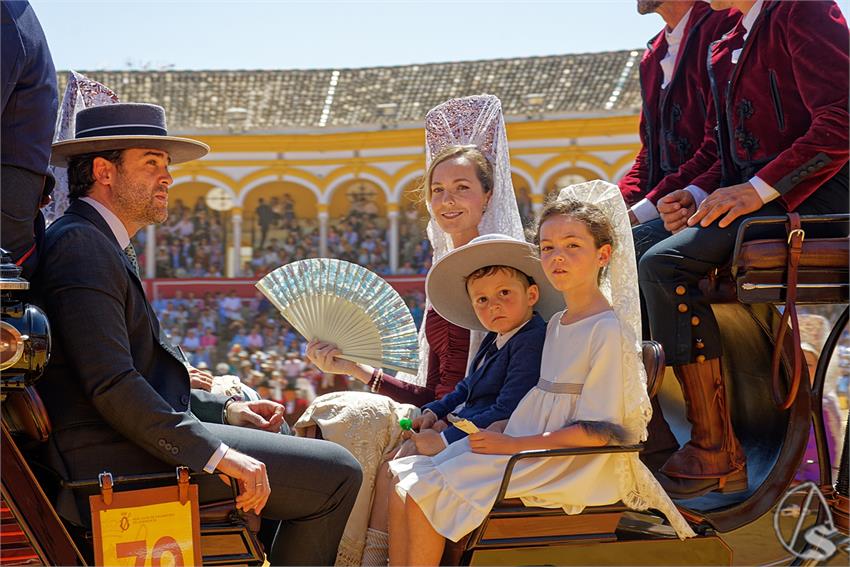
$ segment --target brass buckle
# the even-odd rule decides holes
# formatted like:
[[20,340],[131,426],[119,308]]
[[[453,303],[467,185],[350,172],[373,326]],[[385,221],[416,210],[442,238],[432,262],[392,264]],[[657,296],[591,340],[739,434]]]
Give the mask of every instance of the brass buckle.
[[790,231],[787,240],[787,244],[790,245],[793,238],[799,235],[801,244],[805,238],[805,232],[803,229],[799,228]]

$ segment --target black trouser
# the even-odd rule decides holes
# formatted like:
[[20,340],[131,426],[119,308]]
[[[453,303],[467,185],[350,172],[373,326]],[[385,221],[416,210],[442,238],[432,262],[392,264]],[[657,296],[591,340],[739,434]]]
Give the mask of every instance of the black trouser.
[[[645,339],[647,329],[652,339],[662,344],[668,365],[680,365],[694,362],[697,356],[702,355],[707,359],[717,358],[722,354],[719,329],[708,299],[698,290],[698,282],[716,268],[724,266],[731,258],[739,226],[746,218],[760,216],[784,216],[787,212],[780,203],[773,201],[762,207],[759,211],[737,219],[725,228],[719,228],[717,221],[708,227],[688,227],[675,234],[665,231],[662,220],[658,219],[634,227],[633,232],[639,266],[639,283],[641,292]],[[848,194],[847,171],[846,167],[801,204],[796,211],[803,215],[811,214],[848,213]],[[777,238],[784,234],[784,228],[778,225],[748,229],[748,239]],[[818,236],[818,225],[812,225],[807,234]]]
[[[346,449],[328,441],[309,439],[220,424],[203,423],[209,430],[231,448],[253,457],[266,464],[271,494],[261,514],[264,519],[280,523],[274,541],[265,551],[270,565],[333,565],[344,529],[358,493],[362,478],[360,465]],[[97,452],[101,457],[97,463],[87,457],[84,470],[76,471],[77,480],[96,478],[98,472],[106,469],[116,475],[136,474],[173,471],[173,467],[156,459],[139,447],[128,442]],[[201,504],[232,498],[232,489],[215,475],[197,476]],[[76,506],[80,515],[78,519],[85,527],[90,525],[88,499],[93,489],[76,491]],[[59,511],[74,521],[74,515],[60,500]],[[151,486],[129,485],[121,488],[129,490]]]
[[28,170],[4,164],[0,168],[0,186],[2,190],[0,197],[0,246],[8,252],[16,263],[29,253],[27,260],[22,266],[24,270],[23,277],[29,279],[38,261],[35,252],[36,233],[43,233],[43,221],[39,216],[39,209],[46,177]]

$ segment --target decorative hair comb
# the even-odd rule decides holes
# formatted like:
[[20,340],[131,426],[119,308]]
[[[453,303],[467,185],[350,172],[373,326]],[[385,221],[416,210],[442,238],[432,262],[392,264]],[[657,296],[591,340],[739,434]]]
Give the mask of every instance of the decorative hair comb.
[[488,160],[493,164],[496,160],[497,145],[499,127],[503,122],[500,99],[493,95],[482,94],[468,97],[452,99],[441,104],[428,112],[425,118],[426,144],[430,156],[435,156],[446,147],[452,145],[474,145],[479,148]]

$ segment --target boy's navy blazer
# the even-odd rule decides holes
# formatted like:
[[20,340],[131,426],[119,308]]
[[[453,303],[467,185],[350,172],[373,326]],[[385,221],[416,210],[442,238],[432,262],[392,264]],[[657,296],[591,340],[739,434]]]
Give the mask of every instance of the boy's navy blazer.
[[[451,393],[422,407],[423,411],[429,409],[442,419],[461,403],[465,403],[463,409],[455,414],[475,423],[482,430],[494,422],[508,418],[528,391],[537,384],[540,376],[541,359],[547,324],[536,312],[531,319],[499,349],[479,364],[495,341],[497,335],[494,331],[487,334],[472,362],[473,371],[461,381]],[[444,433],[447,442],[452,443],[467,435],[452,425]]]

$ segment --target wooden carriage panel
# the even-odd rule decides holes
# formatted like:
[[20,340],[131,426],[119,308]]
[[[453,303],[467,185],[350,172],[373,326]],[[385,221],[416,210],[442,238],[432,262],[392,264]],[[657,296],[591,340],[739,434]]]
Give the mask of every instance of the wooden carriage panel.
[[593,542],[578,542],[560,545],[504,549],[482,549],[474,552],[469,564],[475,566],[564,565],[562,566],[601,565],[661,566],[666,565],[732,565],[732,551],[720,537],[713,535],[683,541],[675,539],[620,541],[607,543]]
[[563,514],[556,516],[525,516],[509,518],[493,518],[488,522],[479,545],[494,540],[511,539],[515,541],[519,539],[518,534],[522,534],[522,539],[529,538],[571,536],[581,534],[611,534],[612,537],[622,515],[619,511],[614,513],[569,515]]

